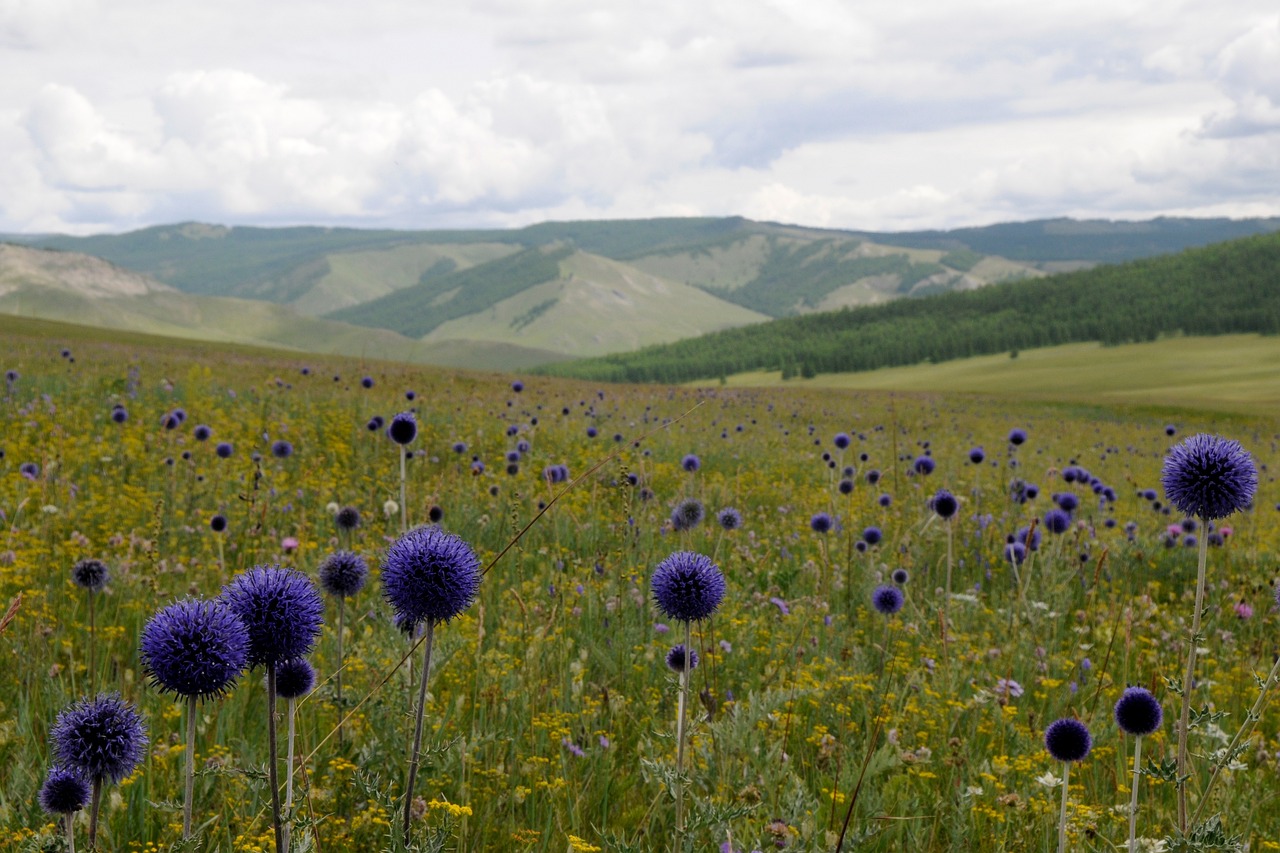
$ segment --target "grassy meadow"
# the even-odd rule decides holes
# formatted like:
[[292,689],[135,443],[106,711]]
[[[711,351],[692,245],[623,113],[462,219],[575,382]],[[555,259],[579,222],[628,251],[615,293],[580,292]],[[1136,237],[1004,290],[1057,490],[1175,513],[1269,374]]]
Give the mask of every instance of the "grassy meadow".
[[[339,698],[335,601],[313,656],[319,685],[298,704],[293,848],[328,852],[397,849],[418,654],[382,602],[377,564],[400,530],[398,447],[367,422],[414,407],[421,427],[406,468],[409,525],[442,512],[441,525],[473,545],[487,571],[476,604],[437,631],[426,716],[426,754],[413,803],[415,848],[464,851],[834,850],[848,816],[843,850],[1054,851],[1063,767],[1046,753],[1042,736],[1050,721],[1076,716],[1092,730],[1094,750],[1069,773],[1068,848],[1111,852],[1126,844],[1133,739],[1119,732],[1110,711],[1126,685],[1146,685],[1165,704],[1165,725],[1142,748],[1157,764],[1174,756],[1178,698],[1168,686],[1185,668],[1197,555],[1159,491],[1161,461],[1174,440],[1205,430],[1240,440],[1262,468],[1255,508],[1224,520],[1209,554],[1209,588],[1193,704],[1219,713],[1191,732],[1193,808],[1210,777],[1212,760],[1245,720],[1279,647],[1273,591],[1280,540],[1277,425],[1265,407],[1234,414],[1182,394],[1088,396],[1075,387],[1056,400],[955,394],[799,387],[707,389],[604,385],[206,346],[191,350],[155,339],[81,336],[69,326],[6,324],[0,370],[18,374],[0,390],[0,609],[12,610],[0,632],[0,850],[59,850],[63,834],[35,799],[51,760],[49,732],[59,711],[95,690],[119,690],[146,717],[151,745],[137,771],[103,795],[99,847],[114,851],[274,850],[267,772],[266,697],[261,670],[247,673],[226,698],[200,703],[196,729],[195,840],[181,842],[184,704],[151,685],[138,657],[139,633],[157,608],[185,596],[214,597],[235,574],[260,563],[294,566],[313,577],[322,558],[342,547],[367,557],[373,576],[346,608],[343,695]],[[728,591],[717,613],[692,629],[698,654],[686,751],[687,829],[677,842],[674,800],[676,677],[663,662],[683,627],[662,622],[648,584],[657,563],[682,548],[707,554],[724,570]],[[1270,707],[1204,809],[1251,850],[1280,849],[1280,709]],[[1063,491],[1080,499],[1067,532],[1044,537],[1016,572],[1004,556],[1007,537],[1041,518]],[[1137,834],[1157,840],[1176,832],[1175,786],[1143,777]],[[108,563],[111,580],[93,600],[70,580],[73,563],[89,556]],[[871,607],[872,590],[905,568],[905,607],[888,617]],[[670,512],[685,497],[701,501],[707,517],[691,529],[674,531]],[[960,497],[957,517],[943,523],[925,503],[941,487]],[[1085,467],[1116,500],[1061,476],[1068,465]],[[357,507],[363,523],[349,534],[334,527],[335,505]],[[572,483],[550,486],[542,470],[566,464]],[[741,512],[741,528],[724,530],[716,514],[729,506]],[[186,422],[166,430],[163,416],[181,407]],[[835,519],[827,534],[810,524],[819,512]],[[929,455],[933,473],[916,474],[915,459]],[[270,453],[277,440],[293,445],[287,459]],[[1012,367],[1031,368],[1037,355],[1025,351]],[[1014,427],[1028,433],[1022,446],[1006,441]],[[230,522],[221,535],[209,528],[218,513]]]

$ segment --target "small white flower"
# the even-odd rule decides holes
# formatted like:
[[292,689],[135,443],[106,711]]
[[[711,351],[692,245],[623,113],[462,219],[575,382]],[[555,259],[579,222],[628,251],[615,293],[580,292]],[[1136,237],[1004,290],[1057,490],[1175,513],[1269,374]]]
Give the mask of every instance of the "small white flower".
[[965,796],[972,798],[973,797],[981,796],[984,792],[983,788],[979,786],[971,786],[966,787]]
[[51,515],[59,513],[59,507],[52,505],[45,505],[40,509],[43,513]]
[[340,507],[338,503],[332,501],[326,504],[326,509],[327,513],[331,515],[335,515],[339,511]]
[[385,516],[390,517],[396,514],[399,510],[399,506],[397,502],[389,499],[383,505],[383,511]]
[[1051,771],[1047,771],[1042,775],[1035,778],[1036,782],[1050,789],[1055,788],[1062,784],[1062,779],[1055,776]]

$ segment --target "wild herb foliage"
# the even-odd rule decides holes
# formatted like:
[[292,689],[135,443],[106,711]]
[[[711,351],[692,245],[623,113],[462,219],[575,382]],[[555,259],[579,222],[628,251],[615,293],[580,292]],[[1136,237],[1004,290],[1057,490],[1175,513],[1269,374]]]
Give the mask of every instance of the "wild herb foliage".
[[[368,560],[370,581],[346,597],[342,653],[333,597],[314,656],[318,687],[298,702],[293,843],[309,850],[397,849],[416,672],[400,664],[412,648],[382,599],[381,557],[400,529],[399,446],[366,423],[416,406],[419,429],[407,467],[410,524],[436,519],[471,545],[487,570],[476,604],[436,631],[420,774],[410,811],[420,849],[529,851],[662,850],[673,839],[675,786],[685,792],[685,850],[834,850],[847,812],[844,850],[1045,850],[1055,839],[1060,767],[1043,748],[1044,727],[1056,718],[1081,718],[1093,734],[1093,751],[1071,770],[1067,833],[1071,849],[1112,849],[1127,836],[1131,744],[1111,718],[1126,685],[1142,684],[1172,709],[1186,650],[1198,537],[1214,536],[1193,706],[1191,804],[1223,765],[1192,836],[1201,842],[1238,837],[1257,851],[1279,836],[1280,708],[1254,702],[1277,649],[1272,587],[1280,533],[1277,486],[1265,470],[1256,505],[1207,531],[1165,511],[1158,489],[1171,419],[1181,435],[1206,430],[1238,438],[1270,472],[1279,464],[1274,422],[970,399],[599,386],[525,377],[518,393],[509,378],[208,348],[198,355],[139,340],[81,339],[7,330],[0,417],[0,850],[55,850],[61,830],[37,806],[57,713],[94,690],[117,690],[145,716],[150,740],[143,762],[104,797],[99,834],[102,849],[264,851],[273,845],[261,671],[200,706],[196,720],[195,843],[181,847],[185,706],[149,683],[138,650],[143,628],[160,607],[188,596],[210,597],[251,565],[281,563],[316,578],[326,557],[345,549]],[[707,556],[724,572],[725,594],[714,614],[694,626],[684,774],[676,774],[676,680],[664,659],[682,637],[655,609],[649,579],[663,559],[686,549]],[[1174,733],[1168,722],[1145,741],[1139,836],[1160,839],[1175,827]],[[1026,531],[1033,549],[1016,568],[1005,558],[1007,539],[1041,520],[1058,493],[1077,497],[1066,532]],[[71,578],[82,558],[103,559],[110,577],[93,598]],[[902,609],[874,607],[873,592],[904,569]],[[675,532],[671,509],[692,498],[707,508],[700,524]],[[945,524],[926,503],[946,487],[960,506]],[[543,471],[562,464],[578,482],[550,484]],[[359,523],[335,523],[340,508],[357,507]],[[95,614],[96,656],[87,652],[90,613]],[[181,408],[188,417],[169,430],[161,422]],[[1255,708],[1258,726],[1231,742]],[[739,525],[718,523],[723,508],[735,508]],[[1020,447],[1005,443],[1014,427],[1028,434]],[[283,439],[295,449],[283,459],[270,452]],[[954,596],[942,600],[949,567]]]
[[1265,235],[1166,256],[1045,278],[998,284],[973,291],[947,293],[920,300],[899,300],[882,305],[790,318],[720,332],[672,344],[542,368],[545,373],[606,381],[684,382],[755,370],[784,370],[792,364],[809,374],[867,370],[1084,341],[1115,344],[1153,340],[1165,334],[1211,335],[1248,332],[1274,334],[1280,331],[1280,235]]

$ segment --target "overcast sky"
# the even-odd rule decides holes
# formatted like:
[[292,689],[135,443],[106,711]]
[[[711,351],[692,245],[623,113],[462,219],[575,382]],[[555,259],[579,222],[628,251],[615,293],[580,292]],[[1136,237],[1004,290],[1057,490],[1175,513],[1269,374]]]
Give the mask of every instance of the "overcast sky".
[[1133,219],[1158,215],[1231,216],[1280,215],[1280,17],[1274,0],[446,0],[0,0],[0,231],[90,233],[187,220],[235,224],[322,224],[409,228],[514,226],[550,219],[730,215],[819,226],[898,230],[1063,216]]

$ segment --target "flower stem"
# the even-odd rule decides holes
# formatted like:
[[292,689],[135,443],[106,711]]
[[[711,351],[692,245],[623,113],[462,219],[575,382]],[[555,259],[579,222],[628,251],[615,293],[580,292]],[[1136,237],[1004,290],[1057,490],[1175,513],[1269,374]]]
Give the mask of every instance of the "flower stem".
[[185,791],[184,806],[183,839],[190,838],[192,828],[193,796],[194,792],[194,744],[196,731],[197,699],[195,695],[188,695],[186,744],[185,755]]
[[1142,738],[1139,734],[1135,740],[1135,744],[1132,787],[1130,803],[1129,824],[1129,832],[1127,850],[1131,853],[1137,853],[1136,838],[1136,826],[1138,791],[1140,779],[1140,762]]
[[680,837],[683,833],[684,825],[683,798],[683,782],[682,778],[684,758],[685,740],[684,724],[687,699],[689,662],[691,658],[691,623],[685,621],[685,664],[680,671],[677,722],[677,761],[675,782],[676,818],[676,828],[677,836],[675,849],[680,849]]
[[414,787],[420,756],[427,683],[429,677],[434,631],[434,622],[428,621],[426,626],[425,649],[421,683],[419,689],[416,715],[414,739],[406,786],[405,803],[403,825],[404,841],[407,847],[410,841],[410,826]]
[[89,609],[89,628],[90,632],[88,673],[90,685],[90,695],[96,694],[96,641],[95,618],[95,604],[94,593],[92,589],[88,591]]
[[338,707],[339,722],[337,727],[338,741],[340,748],[343,743],[343,734],[341,722],[343,713],[342,696],[342,674],[344,661],[343,646],[345,596],[338,596],[337,647],[338,667],[335,675],[336,685],[336,703]]
[[88,841],[89,850],[96,850],[97,827],[101,801],[103,780],[101,776],[94,776],[92,787]]
[[65,829],[67,842],[69,853],[75,853],[74,824],[75,812],[65,815]]
[[406,491],[406,462],[407,448],[401,445],[400,450],[400,497],[401,519],[401,536],[407,532],[407,514]]
[[[1180,833],[1185,835],[1187,831],[1187,805],[1186,782],[1181,780],[1188,775],[1187,766],[1188,762],[1187,743],[1191,705],[1191,695],[1206,580],[1207,552],[1207,537],[1202,531],[1199,544],[1198,577],[1186,668],[1182,687],[1180,720],[1178,731],[1177,773],[1180,780],[1177,784],[1178,798],[1178,824]],[[1202,519],[1202,527],[1207,523]]]
[[273,822],[277,853],[287,853],[284,844],[279,792],[276,711],[276,668],[274,663],[267,663],[267,670],[269,763],[269,781],[271,789]]
[[283,828],[283,833],[286,851],[290,845],[289,839],[292,819],[293,799],[293,782],[295,735],[295,717],[296,699],[291,697],[288,701],[287,709],[288,723],[287,746],[286,797],[284,807],[284,812],[287,819]]
[[1057,849],[1058,853],[1065,853],[1066,849],[1066,840],[1067,808],[1069,789],[1069,774],[1070,762],[1063,762],[1064,766],[1064,774],[1062,782],[1062,787],[1063,791],[1062,795],[1059,820],[1059,836]]

